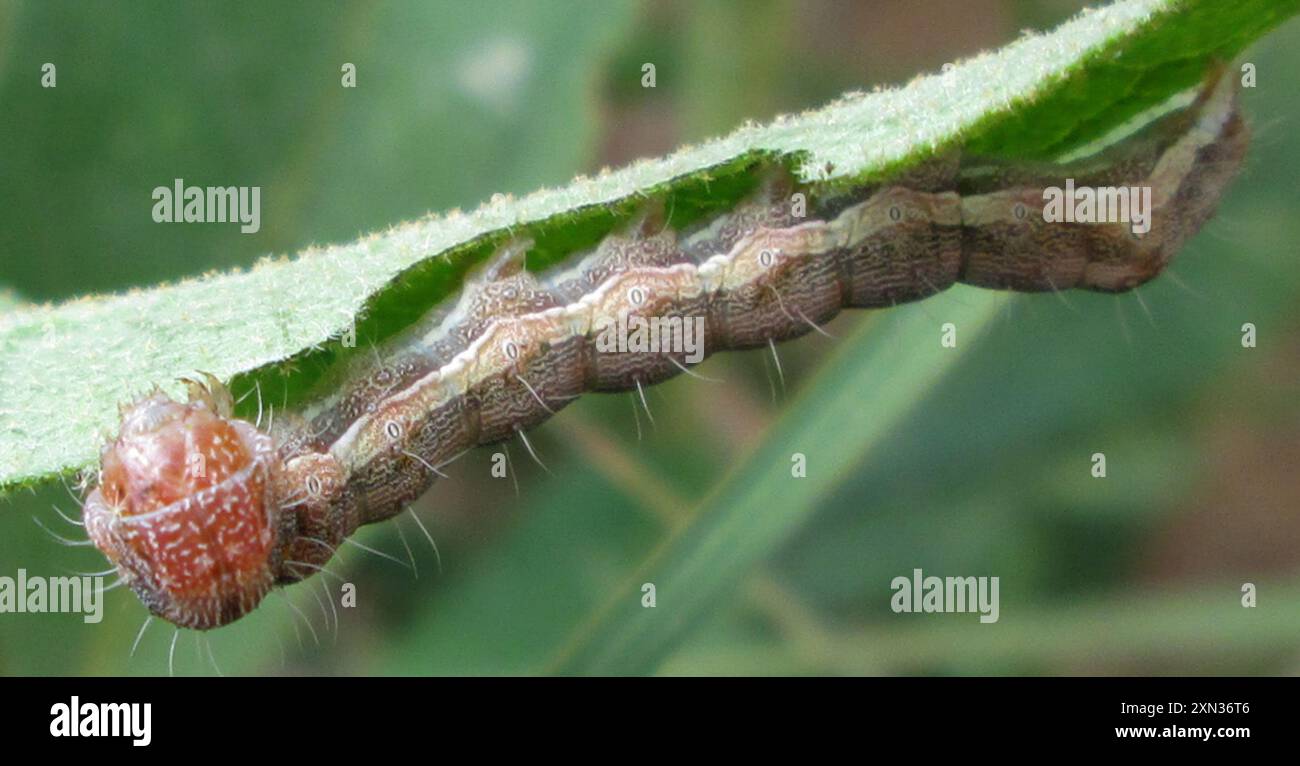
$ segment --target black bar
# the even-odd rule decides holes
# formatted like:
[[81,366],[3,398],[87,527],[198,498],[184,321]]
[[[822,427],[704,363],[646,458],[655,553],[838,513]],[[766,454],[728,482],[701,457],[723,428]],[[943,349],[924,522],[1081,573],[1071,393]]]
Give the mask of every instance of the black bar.
[[[358,746],[387,760],[402,751],[436,757],[465,747],[538,746],[537,754],[558,745],[581,746],[612,734],[650,750],[697,739],[763,748],[781,741],[822,746],[839,739],[864,754],[886,745],[903,745],[918,753],[939,746],[970,746],[972,753],[1037,752],[1044,744],[1064,753],[1077,746],[1107,745],[1122,750],[1146,741],[1195,748],[1283,744],[1294,737],[1297,683],[1275,678],[971,678],[754,679],[264,678],[20,678],[4,680],[0,713],[7,744],[31,744],[41,754],[104,748],[184,754],[265,758],[278,752],[299,756],[315,752],[334,756]],[[149,744],[135,747],[131,737],[52,736],[51,728],[76,696],[78,703],[149,703]],[[1188,735],[1191,728],[1211,730],[1210,740]]]

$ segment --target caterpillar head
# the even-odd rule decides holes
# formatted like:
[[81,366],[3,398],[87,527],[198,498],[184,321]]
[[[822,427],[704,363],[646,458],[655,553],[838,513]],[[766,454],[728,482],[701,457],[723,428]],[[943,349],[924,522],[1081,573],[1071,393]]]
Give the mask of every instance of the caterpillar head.
[[273,584],[271,561],[277,534],[271,490],[274,455],[271,438],[249,423],[232,418],[229,393],[209,375],[206,385],[188,380],[189,402],[179,403],[158,390],[124,408],[119,436],[102,449],[98,486],[87,495],[83,518],[90,538],[152,613],[181,626],[204,630],[231,622],[254,608]]

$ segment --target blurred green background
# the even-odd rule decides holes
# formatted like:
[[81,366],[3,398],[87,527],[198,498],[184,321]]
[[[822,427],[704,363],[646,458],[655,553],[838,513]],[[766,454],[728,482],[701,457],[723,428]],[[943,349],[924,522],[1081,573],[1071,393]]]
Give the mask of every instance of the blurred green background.
[[[228,629],[179,637],[176,672],[351,674],[675,673],[892,674],[1294,673],[1300,666],[1300,271],[1293,267],[1300,230],[1297,201],[1300,25],[1293,20],[1248,51],[1260,84],[1242,97],[1258,138],[1245,170],[1215,219],[1160,279],[1135,294],[1014,297],[986,327],[978,347],[880,419],[897,423],[870,443],[833,430],[809,434],[796,421],[833,403],[829,392],[860,392],[863,406],[886,399],[868,384],[912,381],[882,364],[868,381],[838,364],[863,347],[904,366],[934,346],[938,325],[979,297],[968,287],[895,311],[841,316],[828,328],[839,340],[811,336],[781,348],[785,391],[762,353],[714,357],[700,370],[725,386],[682,377],[649,392],[652,425],[625,395],[584,397],[530,437],[553,477],[510,447],[518,482],[489,478],[491,448],[467,456],[416,507],[439,544],[443,571],[410,519],[363,530],[358,539],[404,560],[403,536],[413,549],[420,575],[352,547],[335,567],[357,585],[359,604],[333,625],[318,582],[294,588]],[[0,293],[36,302],[148,285],[354,236],[435,210],[474,206],[497,192],[522,193],[829,100],[846,90],[895,83],[1067,19],[1082,4],[1053,0],[607,2],[78,4],[4,1],[0,8]],[[146,611],[121,589],[109,593],[103,624],[85,626],[78,615],[0,615],[0,674],[165,674],[172,628],[153,623],[133,657],[127,655]],[[103,570],[94,549],[59,547],[31,519],[74,535],[49,506],[76,511],[68,492],[60,487],[0,499],[0,576]],[[757,523],[728,526],[725,485],[761,474],[764,456],[830,452],[849,456],[852,471],[804,481],[821,488],[798,509],[773,508]],[[179,176],[188,183],[262,186],[262,231],[242,236],[234,225],[154,225],[149,192]],[[933,574],[1001,577],[1001,620],[984,626],[971,614],[893,615],[889,580],[917,568]],[[642,610],[640,584],[664,581],[655,610]],[[57,63],[58,88],[39,88],[40,65]],[[1240,347],[1242,323],[1258,325],[1259,348]],[[1092,453],[1107,454],[1108,478],[1090,478]],[[357,65],[357,89],[338,86],[343,62]],[[657,88],[641,88],[642,63],[657,65]],[[1242,608],[1240,588],[1258,585],[1258,607]],[[689,577],[663,567],[692,556]]]

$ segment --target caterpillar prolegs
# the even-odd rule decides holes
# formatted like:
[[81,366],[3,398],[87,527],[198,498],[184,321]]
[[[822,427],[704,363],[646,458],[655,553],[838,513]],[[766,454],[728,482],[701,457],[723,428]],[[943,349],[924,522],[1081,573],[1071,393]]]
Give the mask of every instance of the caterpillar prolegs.
[[[303,406],[278,416],[269,430],[233,417],[231,397],[218,381],[190,382],[186,404],[156,392],[125,408],[119,436],[102,450],[99,480],[83,506],[87,532],[150,611],[180,626],[206,629],[230,623],[252,610],[273,587],[308,577],[325,566],[338,546],[360,526],[393,517],[430,488],[443,465],[468,449],[513,437],[539,424],[582,393],[636,390],[686,371],[691,360],[678,350],[611,350],[600,337],[634,317],[700,321],[700,356],[723,350],[763,347],[808,333],[846,308],[886,307],[932,295],[958,283],[1022,291],[1131,289],[1154,277],[1211,215],[1244,156],[1249,134],[1238,111],[1235,80],[1226,76],[1204,85],[1191,105],[1171,111],[1103,152],[1069,164],[1043,165],[984,161],[947,152],[886,182],[848,190],[800,183],[780,167],[767,168],[756,193],[732,209],[677,232],[662,201],[650,200],[632,222],[606,236],[595,248],[542,271],[527,270],[528,240],[510,240],[468,281],[461,295],[377,347],[373,357],[362,354]],[[1122,222],[1052,221],[1049,189],[1072,187],[1149,189],[1145,228]]]

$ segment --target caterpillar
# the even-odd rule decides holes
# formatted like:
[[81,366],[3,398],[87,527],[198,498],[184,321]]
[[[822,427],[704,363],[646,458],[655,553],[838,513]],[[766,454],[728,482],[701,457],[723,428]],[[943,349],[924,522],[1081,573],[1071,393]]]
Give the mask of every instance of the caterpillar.
[[[844,190],[802,183],[780,164],[765,168],[756,192],[732,209],[675,231],[662,200],[649,200],[635,217],[589,250],[538,272],[526,269],[530,240],[510,239],[466,282],[462,293],[376,347],[373,358],[360,354],[319,391],[265,429],[234,417],[232,396],[219,380],[188,381],[188,402],[155,391],[124,408],[119,435],[102,447],[98,479],[84,501],[87,534],[150,611],[178,626],[204,630],[228,624],[253,610],[270,590],[319,573],[356,528],[393,517],[430,488],[446,463],[472,448],[520,436],[585,392],[637,391],[690,369],[681,350],[637,351],[610,347],[599,339],[633,319],[700,320],[700,354],[771,346],[816,330],[844,308],[884,308],[936,294],[957,283],[1028,292],[1074,289],[1120,292],[1152,280],[1211,215],[1243,159],[1250,136],[1239,111],[1234,77],[1212,76],[1188,106],[1170,111],[1106,150],[1065,164],[1026,164],[943,153],[886,181]],[[1143,232],[1125,222],[1048,221],[1047,189],[1064,185],[1149,189],[1149,225]]]

